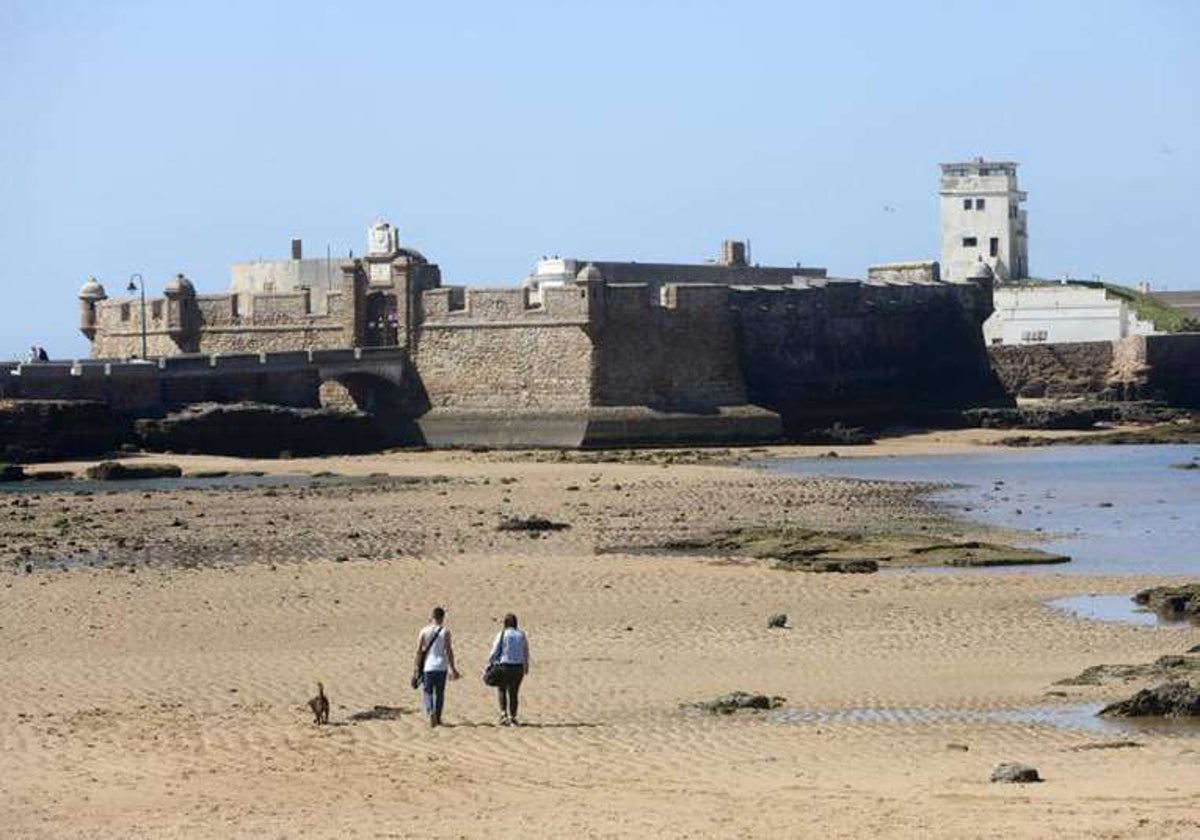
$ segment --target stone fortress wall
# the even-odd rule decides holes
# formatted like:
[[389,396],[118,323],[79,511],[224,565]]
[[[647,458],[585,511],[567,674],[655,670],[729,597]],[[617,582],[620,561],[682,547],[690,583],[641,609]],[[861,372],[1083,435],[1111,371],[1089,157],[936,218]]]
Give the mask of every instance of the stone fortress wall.
[[[995,404],[1006,399],[990,370],[978,326],[990,311],[990,275],[955,284],[939,282],[936,262],[882,266],[867,283],[828,278],[823,268],[749,266],[743,243],[725,242],[719,260],[695,265],[544,259],[518,288],[484,289],[442,285],[440,271],[417,252],[400,247],[390,224],[373,226],[367,256],[340,264],[338,288],[326,293],[324,310],[314,313],[307,287],[253,295],[249,305],[242,294],[199,295],[183,276],[169,283],[163,298],[147,302],[148,355],[188,358],[190,354],[271,353],[329,348],[391,348],[397,352],[396,392],[386,402],[416,420],[429,444],[581,444],[600,441],[769,439],[802,422],[902,416],[916,408],[953,411],[968,404]],[[107,299],[97,282],[81,289],[81,326],[98,358],[140,355],[140,301]],[[309,402],[353,399],[377,408],[384,389],[365,387],[363,377],[347,378],[336,387],[314,380],[312,371],[293,371],[288,402],[303,390]]]
[[[344,295],[340,290],[324,295],[322,311],[313,311],[309,292],[197,295],[185,277],[172,281],[180,290],[146,302],[147,356],[158,357],[189,353],[229,353],[289,350],[299,348],[329,349],[352,346]],[[138,299],[97,300],[90,328],[94,330],[92,354],[99,358],[120,358],[141,355],[142,309]]]

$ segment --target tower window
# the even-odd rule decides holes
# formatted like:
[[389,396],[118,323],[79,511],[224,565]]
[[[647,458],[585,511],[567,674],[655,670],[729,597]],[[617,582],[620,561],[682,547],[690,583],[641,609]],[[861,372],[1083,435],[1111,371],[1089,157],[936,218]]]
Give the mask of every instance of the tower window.
[[989,252],[991,257],[998,257],[999,239],[996,237],[991,237],[989,244]]
[[983,210],[985,207],[985,199],[981,198],[977,198],[975,201],[975,210]]
[[977,247],[978,243],[976,237],[963,237],[962,242],[962,246],[965,248],[972,248]]
[[963,201],[963,210],[972,210],[972,199],[966,197]]

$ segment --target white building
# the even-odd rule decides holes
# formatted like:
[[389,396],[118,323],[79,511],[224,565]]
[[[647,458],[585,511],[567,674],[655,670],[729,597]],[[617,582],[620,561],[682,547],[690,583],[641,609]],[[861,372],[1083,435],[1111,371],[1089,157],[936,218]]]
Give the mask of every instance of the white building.
[[262,260],[232,264],[231,269],[231,291],[242,299],[247,312],[251,311],[254,295],[296,293],[306,290],[310,293],[311,306],[315,312],[325,312],[327,292],[337,290],[341,275],[340,266],[342,260],[329,257],[314,259],[303,259],[300,240],[295,238],[292,242],[292,258],[288,260]]
[[972,268],[981,261],[989,265],[998,282],[1028,277],[1028,244],[1026,211],[1020,207],[1027,195],[1018,189],[1016,170],[1017,163],[988,161],[980,157],[971,162],[941,164],[940,197],[941,236],[941,274],[944,281],[962,282],[971,276]]
[[1153,323],[1139,319],[1128,301],[1099,286],[1066,283],[1060,284],[995,286],[993,294],[994,312],[982,327],[987,345],[1111,341],[1128,336],[1149,334],[1155,331]]

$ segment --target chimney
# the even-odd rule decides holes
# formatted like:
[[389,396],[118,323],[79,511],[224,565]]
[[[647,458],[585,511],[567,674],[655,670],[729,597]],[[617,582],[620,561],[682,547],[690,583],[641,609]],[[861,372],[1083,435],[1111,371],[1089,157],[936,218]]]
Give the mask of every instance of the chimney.
[[291,258],[294,260],[302,260],[302,240],[299,238],[293,238],[291,241]]

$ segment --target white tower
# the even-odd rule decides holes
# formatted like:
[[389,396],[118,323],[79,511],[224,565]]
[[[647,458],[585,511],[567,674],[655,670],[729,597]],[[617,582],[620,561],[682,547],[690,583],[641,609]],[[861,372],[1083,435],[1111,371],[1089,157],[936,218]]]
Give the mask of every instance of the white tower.
[[1028,196],[1018,189],[1016,163],[988,161],[980,157],[970,162],[941,164],[940,195],[942,280],[963,282],[972,276],[973,269],[981,261],[990,266],[997,282],[1028,277],[1027,215],[1021,204]]

